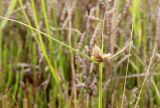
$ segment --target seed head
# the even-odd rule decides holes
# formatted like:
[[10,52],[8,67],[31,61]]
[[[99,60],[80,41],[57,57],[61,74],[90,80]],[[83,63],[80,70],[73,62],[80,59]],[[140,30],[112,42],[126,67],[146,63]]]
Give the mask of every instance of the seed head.
[[109,61],[112,55],[113,54],[107,53],[109,54],[103,54],[100,48],[96,45],[95,45],[92,50],[91,55],[92,58],[98,62],[102,62]]

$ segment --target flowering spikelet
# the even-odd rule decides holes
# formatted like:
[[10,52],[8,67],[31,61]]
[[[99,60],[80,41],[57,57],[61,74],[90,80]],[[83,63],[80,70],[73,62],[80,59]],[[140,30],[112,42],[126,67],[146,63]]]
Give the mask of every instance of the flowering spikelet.
[[91,55],[92,58],[98,62],[102,62],[109,61],[111,57],[112,54],[108,53],[109,54],[103,54],[100,48],[99,48],[96,44],[92,50]]

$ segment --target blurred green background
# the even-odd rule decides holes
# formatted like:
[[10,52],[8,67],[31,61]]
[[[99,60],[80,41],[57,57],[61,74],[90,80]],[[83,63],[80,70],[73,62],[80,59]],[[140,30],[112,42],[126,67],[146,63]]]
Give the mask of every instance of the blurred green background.
[[[160,39],[160,13],[159,0],[0,0],[0,83],[0,108],[98,108],[132,108],[136,107],[141,108],[159,108],[160,106],[160,51],[159,45]],[[110,60],[99,64],[94,62],[91,57],[92,55],[92,50],[95,44],[103,51],[103,54],[111,53],[113,55],[118,54]],[[123,50],[120,54],[116,53]]]

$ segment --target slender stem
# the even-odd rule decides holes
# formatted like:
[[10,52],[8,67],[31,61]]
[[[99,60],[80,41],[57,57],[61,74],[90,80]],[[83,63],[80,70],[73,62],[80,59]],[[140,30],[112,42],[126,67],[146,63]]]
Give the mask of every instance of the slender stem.
[[132,38],[133,38],[134,27],[135,23],[135,19],[136,13],[135,14],[136,4],[137,3],[136,0],[134,0],[132,5],[133,5],[134,12],[132,18],[132,25],[130,37],[130,42],[128,55],[129,55],[127,62],[127,65],[125,75],[125,80],[123,88],[123,93],[122,97],[121,108],[123,108],[123,105],[125,93],[126,90],[127,78],[129,67],[130,56],[133,42]]
[[139,103],[141,94],[146,81],[149,75],[151,64],[152,64],[155,53],[156,52],[157,44],[155,44],[155,46],[153,50],[152,55],[150,59],[150,61],[146,72],[145,77],[143,81],[142,86],[140,89],[137,99],[136,103],[134,108],[137,108],[138,104]]
[[103,64],[101,62],[99,65],[99,97],[98,108],[102,108],[102,76],[103,68]]
[[85,54],[81,52],[76,49],[71,47],[71,46],[68,45],[63,42],[62,42],[59,40],[41,31],[31,26],[20,21],[19,21],[9,18],[1,16],[0,15],[0,19],[5,19],[19,24],[29,28],[37,32],[38,32],[46,37],[51,39],[57,43],[58,43],[71,50],[74,52],[76,52],[80,55],[95,63],[99,63],[98,62],[92,59],[92,58]]
[[[103,67],[103,63],[100,63],[99,66],[99,97],[98,108],[102,108],[102,79]],[[101,43],[102,41],[101,46],[102,51],[103,53],[104,44],[103,46],[104,40],[104,34],[103,36],[104,28],[105,15],[102,22],[102,34],[101,32],[102,37],[100,38],[102,39]]]

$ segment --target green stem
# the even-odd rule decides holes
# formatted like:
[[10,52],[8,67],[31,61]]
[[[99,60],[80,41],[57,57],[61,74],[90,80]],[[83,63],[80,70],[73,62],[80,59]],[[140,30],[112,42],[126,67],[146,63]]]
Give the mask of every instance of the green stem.
[[98,108],[102,108],[102,76],[103,68],[103,64],[101,62],[99,65],[99,95]]
[[80,55],[95,63],[99,63],[98,62],[92,59],[92,58],[85,54],[72,47],[68,45],[63,42],[62,42],[59,40],[58,40],[55,38],[43,32],[38,29],[31,26],[20,21],[19,21],[12,19],[6,17],[0,16],[0,20],[1,19],[5,20],[3,19],[17,23],[31,29],[45,36],[46,37],[51,39],[57,43],[58,43],[69,49],[70,49],[74,52],[76,52]]

